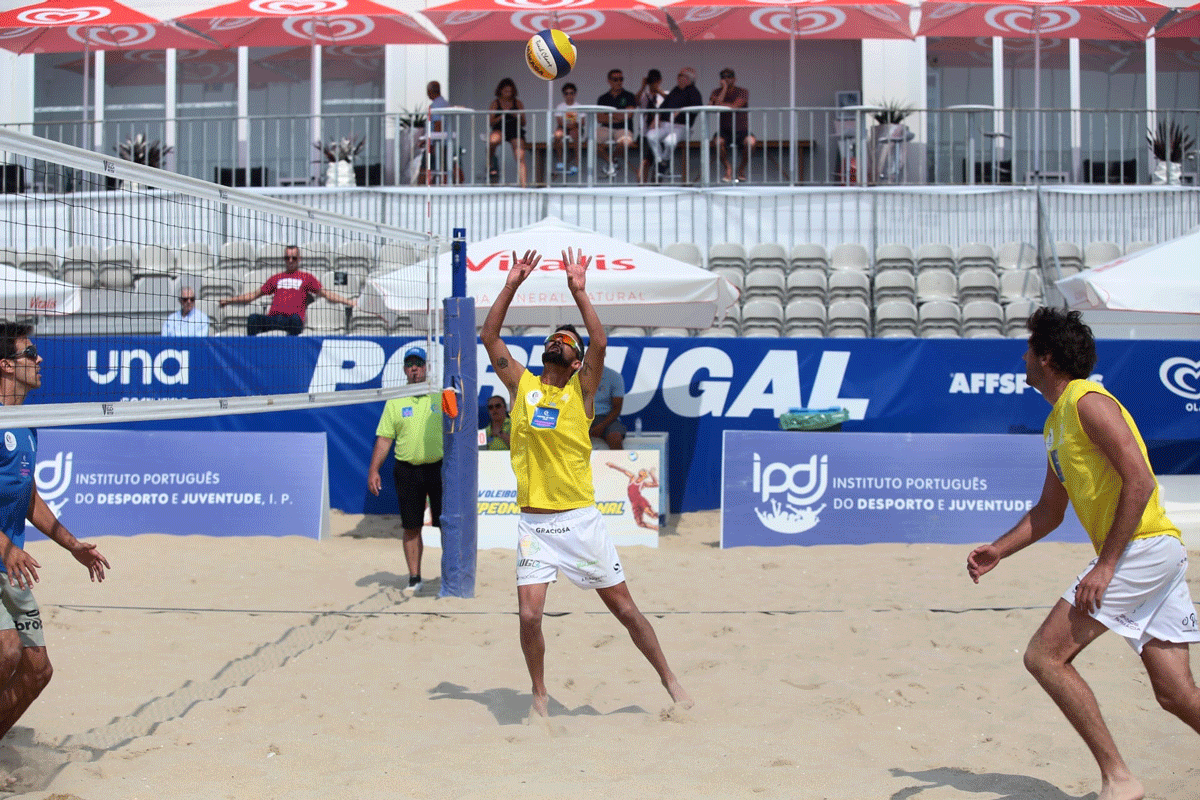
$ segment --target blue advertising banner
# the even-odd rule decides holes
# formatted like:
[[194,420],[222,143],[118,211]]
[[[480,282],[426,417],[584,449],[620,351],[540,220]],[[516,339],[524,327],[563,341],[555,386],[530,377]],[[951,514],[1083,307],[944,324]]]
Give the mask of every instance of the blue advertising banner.
[[[909,542],[974,543],[992,540],[1012,527],[1036,503],[1045,479],[1047,459],[1041,435],[849,434],[729,431],[725,435],[721,507],[721,547]],[[1061,526],[1047,538],[1069,541],[1088,541],[1077,519],[1069,512]]]
[[[668,433],[671,444],[668,470],[672,512],[714,508],[719,499],[723,433],[730,430],[778,430],[778,417],[792,408],[847,408],[843,432],[1039,434],[1050,406],[1024,383],[1023,340],[613,338],[609,343],[606,364],[622,373],[627,389],[622,416],[630,430],[639,417],[644,430]],[[37,342],[46,359],[43,389],[30,395],[29,401],[116,402],[145,397],[206,397],[249,391],[269,393],[401,385],[405,380],[402,371],[403,338],[217,337],[206,339],[122,338],[119,346],[104,338],[48,337]],[[1096,376],[1130,410],[1147,444],[1154,469],[1163,474],[1200,473],[1200,342],[1108,340],[1099,342]],[[395,494],[386,490],[379,499],[367,493],[365,477],[382,402],[359,406],[125,425],[133,429],[307,431],[329,435],[331,505],[351,513],[396,513]],[[514,357],[539,372],[542,342],[536,337],[514,337],[507,342]],[[477,357],[481,408],[492,393],[505,393],[482,349]]]
[[[273,536],[296,535],[319,539],[328,526],[328,492],[325,435],[308,433],[216,433],[148,432],[91,428],[81,429],[44,428],[39,431],[38,492],[65,525],[83,538],[104,535],[131,535],[148,532],[224,536],[262,535]],[[42,536],[31,526],[26,527],[31,536]]]

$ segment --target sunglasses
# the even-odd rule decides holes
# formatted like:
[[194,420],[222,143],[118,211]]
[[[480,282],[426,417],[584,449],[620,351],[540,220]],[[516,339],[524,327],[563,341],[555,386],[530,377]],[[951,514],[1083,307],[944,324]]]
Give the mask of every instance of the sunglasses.
[[624,79],[623,76],[617,76],[615,77],[610,77],[609,80],[615,82],[623,82]]
[[502,409],[505,407],[503,403],[490,403],[486,406],[488,410],[497,409]]
[[300,256],[296,255],[289,255],[285,256],[284,260],[288,262],[300,261]]
[[24,349],[6,357],[7,360],[15,360],[23,357],[35,361],[38,359],[38,351],[35,345],[31,344]]
[[181,296],[177,298],[180,303],[195,302],[195,297],[187,297]]
[[556,331],[550,335],[545,339],[544,344],[548,345],[554,342],[571,346],[575,350],[577,354],[582,354],[583,350],[581,344],[577,338],[567,331]]

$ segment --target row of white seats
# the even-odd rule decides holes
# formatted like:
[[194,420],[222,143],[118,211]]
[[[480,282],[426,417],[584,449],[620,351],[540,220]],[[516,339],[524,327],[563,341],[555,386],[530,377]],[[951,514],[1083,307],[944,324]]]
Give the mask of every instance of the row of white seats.
[[[214,250],[204,243],[192,243],[174,249],[161,245],[133,246],[119,243],[102,249],[85,245],[69,247],[60,255],[54,247],[36,247],[23,250],[0,246],[0,262],[67,280],[69,275],[91,271],[97,275],[111,269],[128,269],[135,278],[145,275],[172,275],[218,271],[244,271],[258,268],[279,271],[284,268],[285,243],[254,244],[247,241],[229,241]],[[394,242],[377,247],[366,242],[352,241],[335,246],[322,242],[308,242],[300,245],[301,267],[307,271],[326,269],[347,270],[365,273],[417,263],[425,256],[423,249],[414,243]]]
[[778,267],[757,267],[744,274],[718,271],[739,289],[743,302],[760,297],[784,302],[804,298],[833,302],[840,299],[856,299],[878,303],[888,299],[901,299],[919,303],[931,300],[953,300],[964,303],[973,300],[1006,301],[1042,297],[1043,282],[1037,270],[1011,270],[998,274],[986,268],[970,267],[956,273],[948,269],[931,269],[915,274],[900,270],[886,270],[871,276],[867,272],[840,270],[829,273],[814,267],[792,269],[786,273]]
[[[900,270],[916,273],[929,269],[948,269],[956,272],[969,268],[987,268],[997,272],[1036,267],[1036,248],[1024,242],[1008,242],[995,249],[984,243],[970,243],[954,248],[947,244],[929,243],[914,250],[903,244],[883,244],[876,248],[873,262],[866,247],[855,243],[840,244],[830,250],[819,244],[796,244],[789,251],[777,243],[761,243],[748,249],[737,243],[713,243],[706,256],[695,243],[677,242],[660,249],[664,254],[681,261],[712,270],[728,269],[745,273],[760,267],[775,267],[785,270],[801,268],[818,268],[828,272],[843,270],[873,272]],[[1076,271],[1105,264],[1125,254],[1151,246],[1154,242],[1134,242],[1123,250],[1115,243],[1104,241],[1090,242],[1082,250],[1072,242],[1060,241],[1055,243],[1051,264],[1060,263],[1064,269],[1073,267]],[[659,252],[659,247],[652,243],[640,243],[641,247]]]

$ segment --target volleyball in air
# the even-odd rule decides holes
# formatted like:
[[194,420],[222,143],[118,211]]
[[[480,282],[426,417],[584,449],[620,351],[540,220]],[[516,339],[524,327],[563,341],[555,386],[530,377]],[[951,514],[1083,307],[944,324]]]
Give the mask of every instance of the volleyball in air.
[[544,29],[535,34],[529,41],[526,48],[526,59],[531,72],[543,80],[551,80],[564,77],[569,74],[575,64],[577,51],[573,42],[569,35],[562,31],[553,29]]

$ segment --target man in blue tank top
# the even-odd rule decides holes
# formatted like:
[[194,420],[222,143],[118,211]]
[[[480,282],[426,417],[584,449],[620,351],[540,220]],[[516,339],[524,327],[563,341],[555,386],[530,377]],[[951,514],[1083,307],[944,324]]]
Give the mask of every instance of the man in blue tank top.
[[[72,554],[87,569],[93,581],[102,581],[109,564],[94,545],[78,541],[60,522],[38,493],[36,481],[37,433],[32,428],[0,425],[0,534],[0,557],[3,573],[0,580],[0,737],[7,733],[46,686],[53,672],[45,646],[40,611],[30,588],[38,581],[39,563],[24,550],[26,520]],[[22,406],[28,392],[41,386],[41,359],[29,337],[30,327],[15,323],[0,323],[0,405]]]

